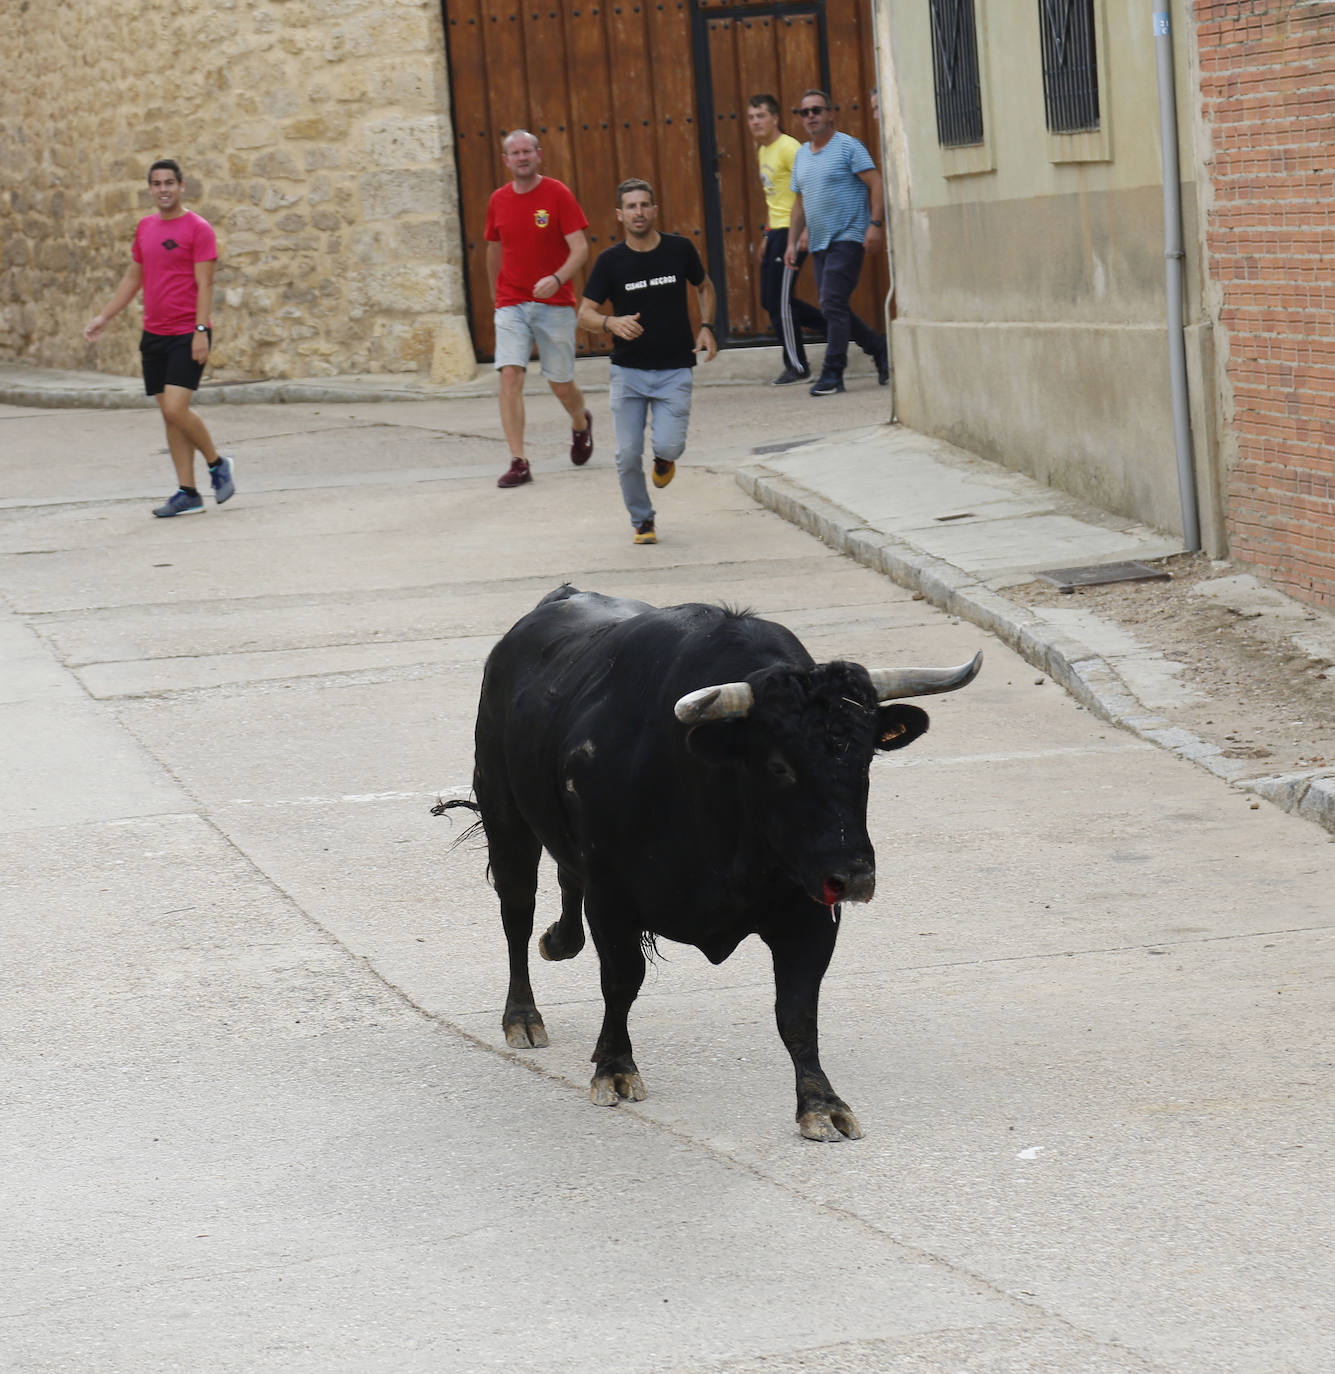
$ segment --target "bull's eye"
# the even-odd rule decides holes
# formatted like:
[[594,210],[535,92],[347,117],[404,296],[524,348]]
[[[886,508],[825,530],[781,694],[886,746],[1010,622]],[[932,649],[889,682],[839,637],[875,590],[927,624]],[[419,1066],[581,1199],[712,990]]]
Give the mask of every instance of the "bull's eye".
[[771,754],[767,762],[767,768],[771,777],[781,786],[792,786],[797,780],[795,772],[783,756],[777,752]]

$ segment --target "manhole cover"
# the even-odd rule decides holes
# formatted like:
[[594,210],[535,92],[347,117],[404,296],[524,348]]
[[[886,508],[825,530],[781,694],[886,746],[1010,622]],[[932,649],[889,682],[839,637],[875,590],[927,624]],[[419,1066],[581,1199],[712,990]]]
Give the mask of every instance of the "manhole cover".
[[1152,568],[1142,563],[1132,561],[1043,571],[1035,573],[1038,578],[1056,587],[1062,592],[1070,593],[1077,587],[1101,585],[1120,582],[1149,581],[1171,581],[1171,574],[1163,570]]

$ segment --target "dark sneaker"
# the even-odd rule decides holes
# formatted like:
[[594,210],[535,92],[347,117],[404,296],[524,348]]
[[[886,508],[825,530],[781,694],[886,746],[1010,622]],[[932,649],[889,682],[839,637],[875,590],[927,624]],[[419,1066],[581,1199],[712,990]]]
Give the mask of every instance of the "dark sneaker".
[[650,519],[643,522],[636,526],[633,538],[635,544],[657,544],[654,521]]
[[586,422],[586,429],[579,431],[572,431],[572,439],[570,451],[570,458],[572,463],[578,466],[585,464],[593,453],[592,419],[591,414],[586,408],[584,415]]
[[532,481],[530,466],[526,459],[514,457],[509,468],[497,481],[497,486],[501,488],[513,488]]
[[810,379],[810,368],[801,370],[786,366],[783,371],[768,384],[772,386],[783,386]]
[[827,374],[823,373],[819,379],[809,390],[809,394],[816,397],[838,394],[846,391],[842,375],[838,374]]
[[652,481],[655,488],[664,488],[672,481],[675,474],[675,461],[671,461],[654,458],[653,463]]
[[202,513],[204,509],[203,498],[196,492],[193,496],[178,488],[163,504],[151,511],[155,517],[166,518],[193,513]]
[[209,468],[209,475],[216,501],[219,505],[231,498],[235,492],[233,460],[228,456],[219,454],[219,461],[217,465]]

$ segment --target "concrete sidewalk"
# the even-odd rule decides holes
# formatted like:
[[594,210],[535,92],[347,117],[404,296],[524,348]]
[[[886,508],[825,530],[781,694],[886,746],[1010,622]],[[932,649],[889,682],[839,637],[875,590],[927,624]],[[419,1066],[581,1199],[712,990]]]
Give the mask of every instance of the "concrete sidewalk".
[[[1268,774],[1193,734],[1142,702],[1134,686],[1143,662],[1125,644],[1089,634],[1089,624],[1022,605],[1006,596],[1006,589],[1031,581],[1040,570],[1169,557],[1185,551],[1180,539],[1105,512],[984,459],[897,425],[875,425],[824,441],[796,440],[740,467],[737,480],[753,498],[840,551],[922,594],[929,601],[992,632],[1101,717],[1206,769],[1217,777],[1335,832],[1335,767]],[[475,398],[496,392],[495,372],[481,368],[475,380],[442,389],[419,384],[415,378],[392,375],[205,385],[200,402],[396,402]],[[0,405],[124,408],[148,404],[138,379],[0,365]],[[698,378],[710,386],[764,381],[780,366],[779,349],[725,350]],[[577,381],[590,394],[606,390],[607,362],[591,358],[578,360]],[[1335,618],[1323,616],[1315,634],[1329,641],[1327,656],[1335,660]],[[849,378],[871,376],[870,364],[859,358]],[[826,417],[838,420],[838,398],[823,403]],[[544,390],[536,369],[530,368],[529,389]]]

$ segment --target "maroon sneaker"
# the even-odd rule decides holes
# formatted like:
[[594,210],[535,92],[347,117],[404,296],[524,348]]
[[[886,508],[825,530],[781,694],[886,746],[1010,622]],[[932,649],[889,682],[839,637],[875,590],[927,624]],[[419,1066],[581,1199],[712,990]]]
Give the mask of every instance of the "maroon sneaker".
[[591,413],[586,409],[584,413],[586,421],[586,429],[579,431],[572,431],[572,441],[570,451],[570,458],[573,464],[580,466],[586,463],[592,454],[593,450],[592,421]]
[[514,457],[509,468],[497,481],[497,486],[501,488],[512,488],[533,481],[529,463],[524,458]]

